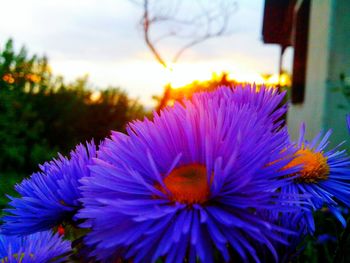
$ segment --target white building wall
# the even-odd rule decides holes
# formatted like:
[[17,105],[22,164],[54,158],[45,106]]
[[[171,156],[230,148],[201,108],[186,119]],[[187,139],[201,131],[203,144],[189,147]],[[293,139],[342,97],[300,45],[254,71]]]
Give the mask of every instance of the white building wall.
[[305,98],[304,103],[297,105],[291,105],[289,110],[287,119],[289,128],[292,138],[297,138],[299,124],[304,121],[307,125],[308,139],[314,136],[322,129],[327,129],[332,128],[334,133],[332,139],[334,145],[344,140],[349,138],[346,126],[345,117],[350,110],[350,105],[340,91],[342,84],[340,80],[340,75],[343,74],[350,80],[350,0],[311,0],[311,6],[308,53]]
[[307,138],[311,138],[317,134],[323,126],[325,110],[324,106],[326,99],[326,84],[328,69],[330,38],[330,33],[329,29],[331,21],[331,8],[332,0],[318,0],[314,1],[311,1],[310,14],[310,23],[308,45],[308,53],[306,74],[306,82],[304,102],[301,104],[291,104],[288,113],[287,118],[288,128],[293,140],[298,137],[300,123],[305,122],[307,126]]

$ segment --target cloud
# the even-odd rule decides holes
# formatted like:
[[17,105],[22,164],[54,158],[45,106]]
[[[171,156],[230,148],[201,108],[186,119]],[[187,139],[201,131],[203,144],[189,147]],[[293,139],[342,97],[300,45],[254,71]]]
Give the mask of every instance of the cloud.
[[[141,33],[138,29],[138,24],[143,11],[127,0],[106,0],[102,1],[94,0],[10,0],[0,0],[2,11],[0,18],[0,46],[8,37],[13,37],[17,46],[25,44],[31,53],[46,54],[49,58],[54,72],[61,74],[70,80],[88,73],[94,85],[105,86],[109,84],[121,87],[129,91],[130,95],[141,97],[143,101],[150,102],[151,95],[162,92],[163,86],[166,81],[164,70],[157,64],[144,43]],[[230,36],[210,40],[187,51],[179,62],[202,64],[203,71],[214,68],[223,61],[229,66],[232,62],[232,69],[239,67],[260,72],[276,72],[279,50],[274,46],[263,45],[260,39],[262,16],[263,0],[240,1],[238,10],[232,17],[232,32]],[[161,49],[169,57],[177,51],[176,41],[163,42]]]

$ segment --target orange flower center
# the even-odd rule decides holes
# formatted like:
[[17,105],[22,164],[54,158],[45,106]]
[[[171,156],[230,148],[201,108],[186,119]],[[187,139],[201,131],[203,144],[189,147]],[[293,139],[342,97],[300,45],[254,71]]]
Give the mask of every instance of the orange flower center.
[[300,172],[300,177],[296,179],[301,182],[310,183],[314,183],[323,180],[327,180],[330,170],[329,166],[327,162],[327,158],[320,152],[315,152],[309,149],[305,148],[300,148],[295,154],[295,158],[284,168],[289,168],[293,167],[297,165],[302,165],[302,169]]
[[[166,187],[170,193],[171,200],[187,204],[203,203],[207,201],[210,193],[210,189],[207,177],[207,171],[205,166],[197,164],[187,165],[175,169],[164,179],[164,183]],[[160,190],[164,193],[168,192],[160,187]]]

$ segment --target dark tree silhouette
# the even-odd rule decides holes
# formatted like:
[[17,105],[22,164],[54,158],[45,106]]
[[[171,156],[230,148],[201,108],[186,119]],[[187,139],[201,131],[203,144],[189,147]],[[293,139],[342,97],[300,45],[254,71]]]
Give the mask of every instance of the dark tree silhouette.
[[0,45],[0,195],[0,208],[7,202],[3,193],[11,194],[12,185],[24,176],[28,176],[33,172],[38,170],[38,164],[48,161],[59,152],[66,154],[78,143],[94,139],[97,143],[110,134],[110,130],[123,131],[127,123],[133,119],[143,117],[144,113],[143,108],[137,101],[130,99],[125,91],[115,87],[108,87],[100,92],[98,100],[91,100],[92,92],[86,76],[71,83],[65,83],[62,77],[52,76],[46,57],[29,56],[25,48],[16,51],[10,39],[2,48]]

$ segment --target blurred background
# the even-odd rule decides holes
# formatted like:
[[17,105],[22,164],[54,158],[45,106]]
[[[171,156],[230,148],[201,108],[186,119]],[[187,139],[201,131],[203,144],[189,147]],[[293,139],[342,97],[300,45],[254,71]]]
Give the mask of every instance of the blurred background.
[[0,20],[0,164],[1,180],[17,180],[38,170],[38,164],[50,159],[59,153],[66,154],[78,143],[93,139],[98,143],[113,130],[123,131],[127,122],[147,115],[192,94],[194,91],[215,89],[218,85],[229,85],[245,82],[278,85],[280,70],[282,74],[281,84],[289,87],[292,68],[293,48],[289,46],[284,54],[283,69],[279,68],[281,49],[277,42],[267,46],[263,40],[264,0],[243,1],[227,0],[187,0],[84,0],[80,1],[56,0],[49,1],[39,0],[28,1],[20,0],[6,1],[0,0],[1,11]]
[[[158,111],[185,97],[190,97],[195,91],[212,90],[221,85],[231,85],[249,82],[259,85],[263,83],[286,91],[290,107],[286,118],[292,138],[296,138],[300,123],[307,122],[309,139],[323,129],[333,128],[334,132],[333,145],[348,138],[344,115],[350,112],[350,0],[136,0],[30,0],[0,0],[0,193],[13,194],[12,186],[23,178],[38,170],[38,165],[56,156],[58,151],[66,155],[77,143],[94,139],[97,143],[109,134],[111,130],[123,131],[129,121],[151,115],[152,110]],[[8,200],[3,195],[0,199],[0,208],[4,207]]]

